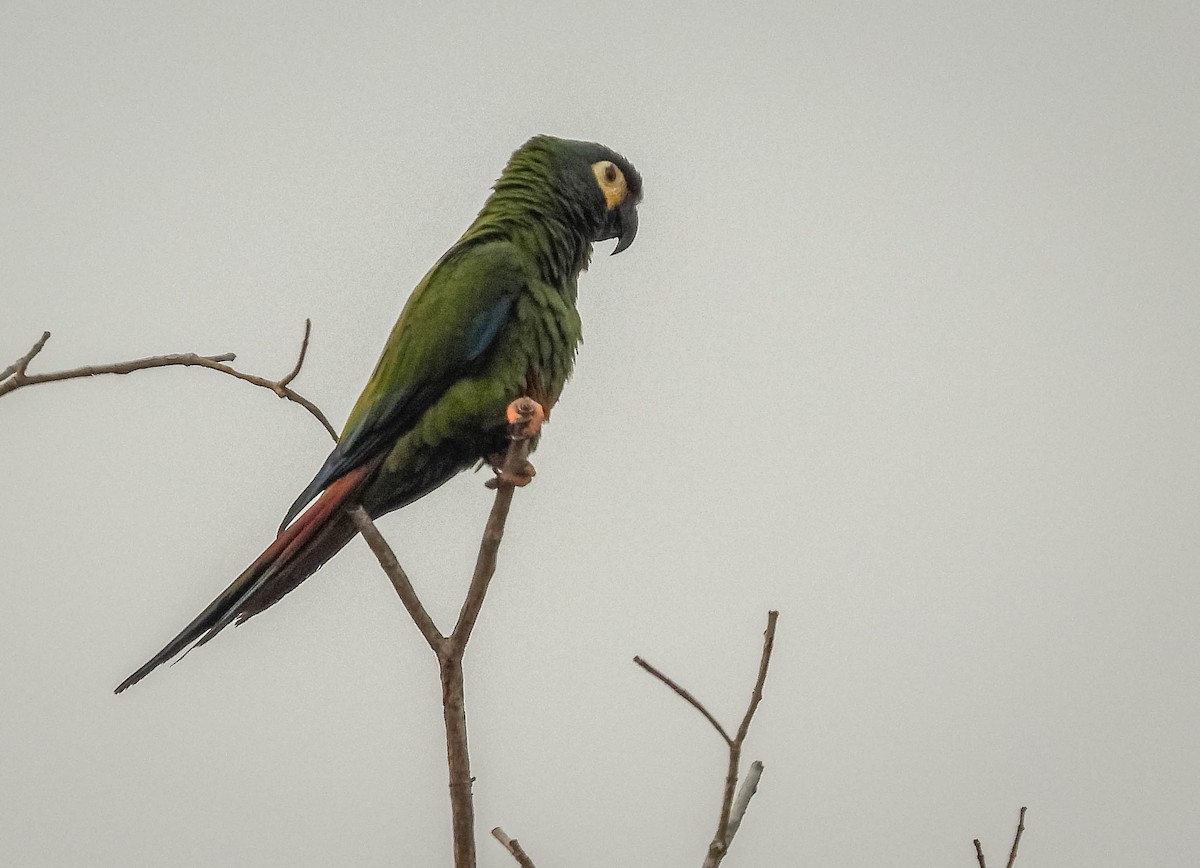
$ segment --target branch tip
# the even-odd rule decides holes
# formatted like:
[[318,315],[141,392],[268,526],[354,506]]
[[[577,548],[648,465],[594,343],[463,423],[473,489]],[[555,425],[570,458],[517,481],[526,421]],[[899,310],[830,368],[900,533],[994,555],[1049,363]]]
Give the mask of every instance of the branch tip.
[[1027,809],[1027,806],[1022,806],[1019,811],[1018,825],[1015,833],[1006,868],[1012,868],[1015,862],[1020,841],[1025,828],[1024,822]]
[[291,371],[280,380],[279,379],[278,384],[281,388],[285,388],[298,376],[306,358],[311,334],[311,319],[306,317],[305,324],[304,333],[297,361]]
[[[51,331],[44,331],[40,338],[35,342],[31,349],[0,373],[0,395],[24,384],[27,367],[30,363],[43,349],[51,336]],[[4,383],[9,377],[13,377],[12,383]],[[7,389],[3,389],[2,386],[11,386]]]
[[517,840],[508,836],[501,827],[496,827],[491,830],[492,836],[510,853],[522,868],[535,868],[534,864],[528,855]]

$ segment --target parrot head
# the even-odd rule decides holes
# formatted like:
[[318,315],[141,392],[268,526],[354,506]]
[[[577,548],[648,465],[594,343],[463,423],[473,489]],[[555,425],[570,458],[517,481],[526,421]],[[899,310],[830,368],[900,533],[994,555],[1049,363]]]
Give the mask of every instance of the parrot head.
[[616,238],[617,243],[611,254],[621,253],[633,243],[638,227],[638,206],[642,198],[642,180],[640,174],[626,158],[606,146],[597,143],[554,138],[549,136],[537,136],[521,149],[546,149],[559,157],[560,184],[567,188],[575,201],[586,203],[593,219],[594,233],[589,240],[597,242]]

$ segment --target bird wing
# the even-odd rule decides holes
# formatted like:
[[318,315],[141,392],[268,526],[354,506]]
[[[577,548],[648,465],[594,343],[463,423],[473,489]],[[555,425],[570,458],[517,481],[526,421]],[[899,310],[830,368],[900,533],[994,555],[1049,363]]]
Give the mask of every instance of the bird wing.
[[347,473],[392,447],[454,383],[482,369],[514,311],[517,297],[527,282],[526,264],[515,246],[506,240],[481,243],[461,242],[445,254],[413,292],[391,333],[373,373],[350,414],[339,441],[316,476],[291,506],[280,528],[286,527],[315,496]]

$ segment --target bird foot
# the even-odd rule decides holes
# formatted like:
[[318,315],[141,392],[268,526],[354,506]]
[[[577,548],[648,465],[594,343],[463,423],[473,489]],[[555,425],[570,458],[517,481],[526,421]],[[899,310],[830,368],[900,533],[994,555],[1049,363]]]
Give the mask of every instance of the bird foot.
[[501,463],[505,460],[505,455],[489,456],[489,462],[496,474],[495,478],[486,481],[484,486],[490,489],[495,489],[503,485],[507,485],[515,487],[523,487],[529,484],[536,475],[536,470],[528,460],[522,460],[515,469],[509,469],[496,463],[493,459],[499,458]]
[[541,404],[529,397],[522,397],[510,403],[507,408],[506,415],[510,431],[510,437],[515,440],[526,439],[533,437],[540,433],[541,427],[546,418],[546,413]]
[[484,484],[488,488],[495,489],[501,486],[522,487],[528,485],[537,473],[530,462],[514,455],[510,459],[509,454],[516,450],[521,454],[528,454],[528,447],[515,441],[523,441],[537,436],[547,415],[541,404],[529,397],[521,397],[510,403],[506,410],[510,439],[514,442],[507,451],[490,454],[486,459],[496,476]]

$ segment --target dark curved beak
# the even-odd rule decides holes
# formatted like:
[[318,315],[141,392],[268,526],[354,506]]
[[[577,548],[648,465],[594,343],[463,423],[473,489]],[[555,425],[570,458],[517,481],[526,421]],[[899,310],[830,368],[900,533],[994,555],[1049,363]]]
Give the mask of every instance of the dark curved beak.
[[616,237],[619,241],[610,255],[615,255],[627,249],[633,242],[636,236],[638,228],[637,198],[631,195],[618,206],[610,211],[606,222],[604,239]]

